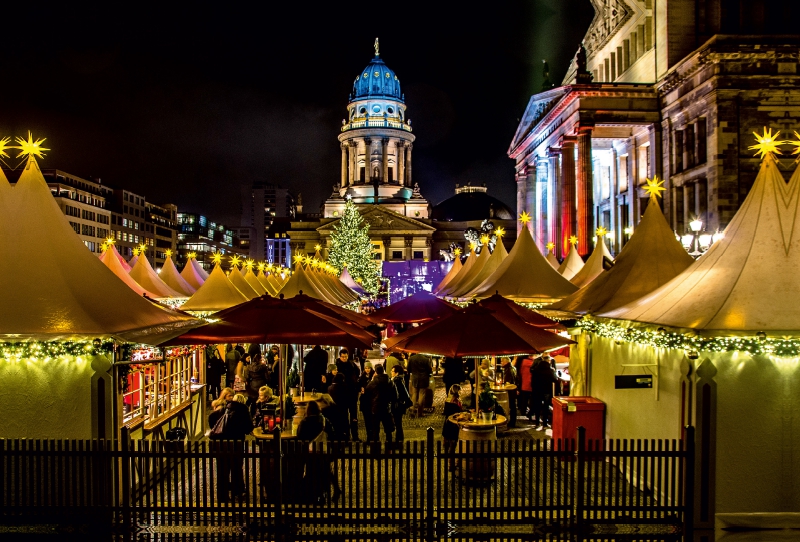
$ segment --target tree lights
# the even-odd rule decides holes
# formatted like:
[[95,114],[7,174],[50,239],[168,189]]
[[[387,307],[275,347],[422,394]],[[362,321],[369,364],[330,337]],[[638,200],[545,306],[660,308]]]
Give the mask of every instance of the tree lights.
[[373,294],[377,293],[379,286],[379,272],[375,262],[372,258],[372,244],[368,234],[369,224],[362,225],[362,218],[353,202],[348,199],[341,219],[334,226],[334,231],[331,236],[331,244],[329,254],[329,261],[339,274],[345,265],[352,276],[368,293]]

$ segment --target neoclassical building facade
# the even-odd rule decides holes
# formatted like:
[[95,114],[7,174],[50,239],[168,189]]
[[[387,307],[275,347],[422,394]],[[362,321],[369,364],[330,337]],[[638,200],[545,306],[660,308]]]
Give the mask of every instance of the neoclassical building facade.
[[583,256],[592,251],[594,230],[601,225],[612,233],[608,241],[613,252],[621,250],[644,212],[647,196],[642,189],[646,179],[656,176],[665,181],[664,213],[677,233],[684,234],[691,220],[699,218],[708,233],[724,229],[745,197],[757,173],[758,161],[747,148],[753,141],[752,133],[767,125],[788,135],[800,127],[800,77],[797,73],[800,39],[789,26],[790,2],[757,0],[591,0],[596,14],[561,86],[532,96],[507,153],[516,162],[517,212],[528,211],[535,217],[531,226],[542,251],[548,242],[555,242],[558,257],[566,256],[569,236],[578,236],[578,250]]

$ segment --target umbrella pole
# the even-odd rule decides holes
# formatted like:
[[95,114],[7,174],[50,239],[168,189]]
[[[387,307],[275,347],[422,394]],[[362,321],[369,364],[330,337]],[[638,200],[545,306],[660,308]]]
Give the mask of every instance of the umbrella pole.
[[475,357],[475,367],[474,372],[475,376],[474,397],[474,407],[476,414],[476,418],[477,420],[478,406],[478,397],[479,389],[478,391],[479,381],[479,358]]
[[305,390],[304,370],[303,349],[303,345],[299,344],[299,358],[300,380],[300,389],[301,397],[304,398]]

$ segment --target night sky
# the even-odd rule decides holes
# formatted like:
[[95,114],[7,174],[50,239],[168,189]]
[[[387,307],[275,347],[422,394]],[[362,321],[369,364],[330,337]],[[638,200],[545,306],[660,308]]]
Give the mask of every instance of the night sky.
[[303,193],[305,210],[314,213],[340,176],[340,151],[337,139],[354,78],[371,60],[375,36],[380,37],[381,57],[400,79],[415,134],[413,173],[425,197],[434,204],[452,195],[455,183],[487,184],[490,193],[514,208],[513,162],[505,155],[530,95],[541,90],[543,58],[549,61],[552,81],[559,83],[594,13],[588,0],[493,1],[472,5],[427,0],[368,4],[276,2],[246,5],[237,2],[195,3],[179,9],[166,2],[155,4],[103,4],[105,8],[81,9],[67,3],[51,9],[32,3],[11,8],[4,16],[4,45],[0,136],[33,134],[53,149],[40,164],[139,193],[154,203],[176,203],[180,210],[200,212],[231,225],[239,225],[240,185],[258,181],[272,182]]

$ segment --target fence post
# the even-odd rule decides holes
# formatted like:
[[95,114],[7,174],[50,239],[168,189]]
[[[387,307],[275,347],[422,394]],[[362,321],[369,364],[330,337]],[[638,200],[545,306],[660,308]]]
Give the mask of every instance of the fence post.
[[576,446],[575,450],[576,466],[576,487],[574,499],[575,524],[580,525],[584,523],[585,478],[584,473],[586,438],[584,426],[578,426],[576,432]]
[[695,427],[686,425],[684,433],[684,460],[685,464],[684,471],[685,475],[684,486],[684,539],[690,541],[693,539],[694,522],[695,490]]
[[434,453],[434,428],[428,427],[426,431],[426,477],[425,500],[426,524],[426,534],[425,538],[428,542],[434,540],[434,533],[436,510],[435,511],[434,494],[435,460]]
[[121,504],[123,519],[123,525],[125,526],[126,532],[130,532],[131,524],[130,495],[131,496],[131,467],[130,463],[131,457],[130,449],[131,445],[130,432],[127,427],[122,427],[120,431],[120,438],[118,442],[120,450],[120,478],[117,492],[115,492],[115,507],[119,508],[121,496]]

